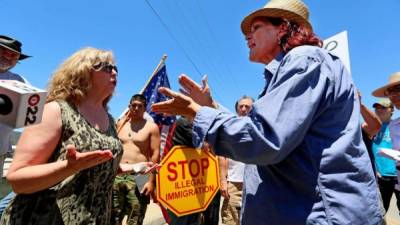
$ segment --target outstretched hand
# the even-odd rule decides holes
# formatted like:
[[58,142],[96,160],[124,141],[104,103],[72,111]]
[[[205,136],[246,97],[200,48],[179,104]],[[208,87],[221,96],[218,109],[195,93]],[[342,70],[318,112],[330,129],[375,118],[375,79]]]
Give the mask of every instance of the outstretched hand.
[[202,86],[201,86],[191,79],[191,78],[184,74],[182,74],[179,78],[179,82],[181,86],[180,91],[181,92],[186,95],[193,99],[196,103],[202,106],[206,106],[213,107],[215,106],[215,103],[211,95],[211,93],[206,74],[202,79]]
[[196,113],[200,110],[201,106],[197,103],[191,98],[181,93],[176,92],[164,87],[160,87],[162,88],[159,88],[159,92],[167,96],[171,97],[171,99],[161,102],[153,104],[151,108],[153,112],[158,113],[162,113],[170,115],[180,115],[184,116],[190,120],[191,120],[195,117]]
[[98,150],[87,152],[78,152],[74,145],[68,145],[66,148],[67,152],[66,156],[68,167],[69,167],[75,171],[80,171],[98,165],[107,161],[113,158],[113,153],[109,150]]

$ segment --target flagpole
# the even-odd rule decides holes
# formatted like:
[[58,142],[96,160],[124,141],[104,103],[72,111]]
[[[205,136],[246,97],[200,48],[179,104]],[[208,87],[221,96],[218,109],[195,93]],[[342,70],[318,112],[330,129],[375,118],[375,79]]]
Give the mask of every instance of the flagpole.
[[153,77],[163,65],[164,65],[167,58],[167,56],[168,55],[164,54],[161,59],[155,70],[154,70],[152,74],[146,83],[143,87],[141,91],[140,92],[142,95],[144,90],[150,82]]
[[[163,65],[164,65],[168,55],[164,54],[161,59],[155,70],[154,70],[152,74],[140,92],[142,95],[144,91],[144,90],[150,82],[153,77]],[[128,122],[129,118],[129,108],[130,107],[126,108],[120,117],[122,120],[119,124],[119,120],[117,123],[118,125],[117,130],[117,134],[118,134],[124,125]]]

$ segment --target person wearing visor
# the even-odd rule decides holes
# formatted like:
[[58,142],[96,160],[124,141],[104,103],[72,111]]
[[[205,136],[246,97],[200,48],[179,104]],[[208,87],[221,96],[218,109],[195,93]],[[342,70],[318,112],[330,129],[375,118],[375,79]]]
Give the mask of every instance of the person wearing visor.
[[[396,109],[400,109],[400,72],[396,72],[389,76],[389,80],[387,84],[373,91],[372,94],[374,97],[388,98],[392,104]],[[395,119],[391,120],[388,126],[391,140],[392,148],[400,151],[400,117]],[[396,169],[397,179],[395,187],[396,191],[400,191],[400,163],[398,160],[396,163]],[[382,197],[385,204],[385,197],[383,192]],[[398,209],[400,206],[399,201],[397,203]]]
[[241,224],[246,225],[315,225],[380,225],[382,221],[377,185],[367,151],[361,137],[360,106],[356,89],[349,72],[339,58],[322,49],[322,41],[315,35],[308,19],[309,15],[307,6],[301,0],[271,0],[261,9],[255,11],[245,17],[241,24],[241,28],[247,42],[250,61],[265,64],[265,86],[248,117],[239,117],[226,111],[212,99],[210,89],[204,81],[202,87],[187,76],[179,77],[184,94],[160,87],[160,92],[172,98],[152,106],[153,111],[157,113],[179,114],[193,120],[193,144],[197,147],[204,141],[208,142],[217,154],[245,163],[243,204],[241,212]]
[[378,183],[379,189],[382,197],[383,205],[387,213],[389,208],[391,199],[393,194],[395,194],[397,201],[397,206],[400,210],[400,192],[395,189],[397,182],[396,165],[395,160],[387,158],[379,154],[379,148],[385,148],[392,149],[392,142],[390,136],[389,126],[394,109],[394,107],[390,100],[386,98],[380,98],[379,101],[373,104],[373,108],[375,109],[375,113],[383,124],[380,130],[374,137],[372,141],[372,150],[374,155],[375,161],[376,172]]

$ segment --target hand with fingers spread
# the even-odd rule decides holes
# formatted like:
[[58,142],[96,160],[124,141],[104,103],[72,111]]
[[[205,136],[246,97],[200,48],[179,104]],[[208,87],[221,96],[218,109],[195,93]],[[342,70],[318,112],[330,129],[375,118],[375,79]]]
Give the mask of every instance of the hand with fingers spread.
[[72,169],[77,172],[103,163],[113,158],[113,153],[109,150],[98,150],[87,152],[78,152],[74,145],[68,145],[66,149],[67,149],[66,160],[67,158],[67,167]]
[[198,104],[202,106],[216,107],[216,103],[213,99],[211,95],[211,91],[209,87],[208,82],[207,75],[205,75],[202,79],[202,86],[201,86],[191,79],[191,78],[184,74],[182,74],[179,78],[179,82],[181,86],[180,91],[184,94],[190,97]]
[[157,103],[152,105],[152,111],[158,113],[162,113],[170,115],[181,115],[191,120],[195,117],[196,113],[200,110],[201,106],[197,103],[191,98],[181,93],[176,92],[164,87],[159,88],[159,92],[167,96],[171,97],[172,98],[166,101]]

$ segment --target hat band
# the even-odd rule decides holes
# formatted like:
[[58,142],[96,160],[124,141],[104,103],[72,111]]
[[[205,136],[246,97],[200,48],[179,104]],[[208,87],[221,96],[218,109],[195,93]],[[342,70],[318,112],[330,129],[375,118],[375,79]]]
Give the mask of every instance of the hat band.
[[21,48],[15,44],[11,43],[0,43],[0,46],[4,47],[15,52],[21,53]]

